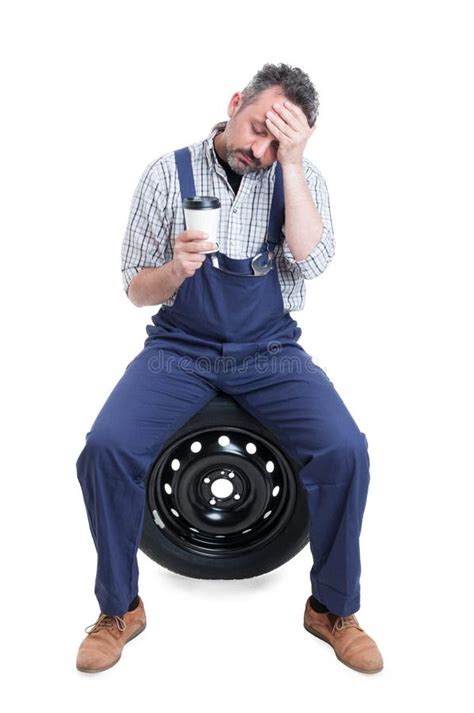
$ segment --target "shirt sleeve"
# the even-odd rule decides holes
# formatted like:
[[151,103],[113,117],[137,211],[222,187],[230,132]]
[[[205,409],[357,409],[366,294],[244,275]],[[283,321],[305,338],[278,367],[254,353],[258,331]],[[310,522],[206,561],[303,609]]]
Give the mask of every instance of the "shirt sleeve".
[[308,163],[305,169],[305,177],[323,222],[323,232],[319,242],[303,260],[296,260],[292,254],[285,236],[285,228],[283,224],[282,231],[284,239],[282,243],[283,257],[290,268],[300,274],[304,279],[311,279],[320,275],[325,270],[335,253],[335,243],[327,184],[322,174]]
[[132,199],[128,222],[122,245],[121,259],[123,288],[127,293],[132,278],[142,269],[146,267],[158,267],[166,262],[166,253],[169,248],[169,221],[166,214],[166,205],[167,191],[164,168],[156,161],[148,165],[140,178]]

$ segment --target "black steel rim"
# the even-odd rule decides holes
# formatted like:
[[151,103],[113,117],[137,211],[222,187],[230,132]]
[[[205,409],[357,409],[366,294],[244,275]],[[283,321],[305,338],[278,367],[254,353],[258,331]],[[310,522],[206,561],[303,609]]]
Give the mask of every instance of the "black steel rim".
[[178,544],[181,549],[210,557],[234,556],[265,545],[279,534],[291,518],[296,502],[296,486],[294,473],[287,459],[276,445],[263,436],[239,427],[209,427],[189,433],[176,440],[166,448],[152,467],[149,475],[147,493],[148,504],[155,523],[166,537]]

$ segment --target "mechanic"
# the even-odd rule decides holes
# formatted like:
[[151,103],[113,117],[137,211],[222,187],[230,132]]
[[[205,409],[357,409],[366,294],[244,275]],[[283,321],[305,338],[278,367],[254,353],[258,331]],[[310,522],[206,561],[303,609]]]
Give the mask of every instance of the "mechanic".
[[[168,438],[221,391],[226,392],[277,436],[289,455],[302,466],[298,474],[307,492],[313,565],[310,572],[311,594],[305,602],[304,628],[333,647],[338,660],[357,671],[372,674],[383,669],[383,659],[374,640],[360,626],[354,614],[360,607],[360,534],[370,478],[368,444],[325,371],[316,365],[298,342],[303,331],[289,313],[304,308],[305,280],[320,276],[334,255],[334,240],[327,186],[320,170],[302,154],[315,128],[320,99],[307,74],[286,64],[265,64],[243,91],[234,93],[228,106],[229,121],[216,123],[206,139],[161,156],[146,167],[134,195],[122,248],[122,274],[126,293],[135,306],[162,305],[149,324],[143,350],[131,361],[95,419],[76,464],[98,560],[95,590],[101,613],[79,646],[75,667],[84,672],[101,672],[118,662],[124,645],[146,628],[144,605],[138,593],[137,551],[141,540],[145,502],[143,479]],[[217,248],[201,231],[186,229],[182,200],[191,196],[216,196],[221,206],[217,252],[204,254]],[[231,356],[235,369],[197,369],[196,359],[204,355],[212,366]],[[266,351],[278,359],[279,368],[270,372],[257,367],[257,359]],[[167,368],[149,369],[149,363],[160,351]],[[186,369],[177,357],[186,358]]]

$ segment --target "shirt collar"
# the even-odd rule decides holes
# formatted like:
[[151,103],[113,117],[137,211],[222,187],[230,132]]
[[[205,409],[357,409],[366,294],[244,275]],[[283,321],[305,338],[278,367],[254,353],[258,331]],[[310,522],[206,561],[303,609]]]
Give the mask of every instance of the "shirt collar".
[[[205,141],[205,149],[208,160],[211,167],[218,171],[223,169],[218,160],[217,157],[213,141],[214,137],[219,133],[224,130],[227,123],[227,121],[221,121],[214,125]],[[275,169],[276,161],[272,166],[247,173],[242,177],[254,180],[261,180],[263,176],[269,172],[273,173]]]

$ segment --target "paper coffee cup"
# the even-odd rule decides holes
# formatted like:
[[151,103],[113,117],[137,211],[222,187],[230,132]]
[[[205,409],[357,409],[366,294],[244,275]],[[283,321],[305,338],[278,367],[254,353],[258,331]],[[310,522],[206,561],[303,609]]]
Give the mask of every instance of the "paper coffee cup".
[[215,250],[202,251],[202,254],[207,254],[217,252],[219,248],[218,240],[217,239],[220,213],[220,199],[210,196],[194,196],[183,199],[183,207],[185,215],[186,229],[197,230],[207,233],[208,237],[204,242],[214,242],[217,246]]

